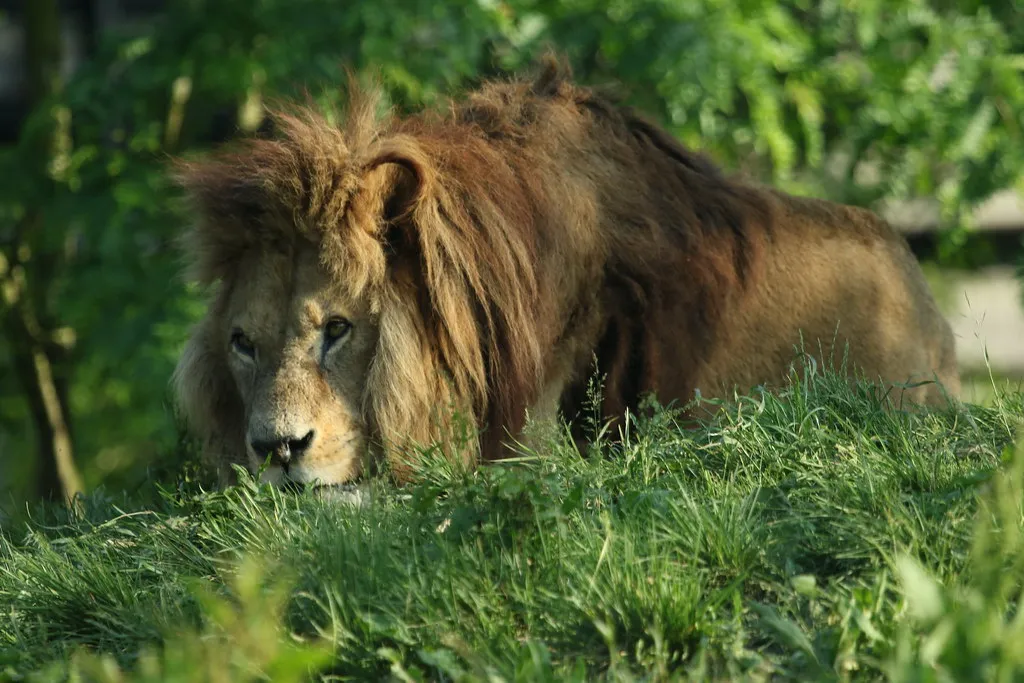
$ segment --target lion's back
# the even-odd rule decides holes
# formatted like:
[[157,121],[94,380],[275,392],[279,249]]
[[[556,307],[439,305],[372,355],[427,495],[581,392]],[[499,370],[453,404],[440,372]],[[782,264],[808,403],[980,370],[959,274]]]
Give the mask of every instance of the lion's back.
[[720,341],[700,380],[706,387],[704,395],[726,392],[736,385],[743,387],[776,383],[785,376],[800,346],[821,365],[863,373],[867,379],[893,384],[940,380],[942,388],[930,383],[908,391],[905,397],[919,403],[944,404],[946,394],[957,397],[960,388],[952,329],[936,304],[919,264],[902,237],[880,217],[868,210],[815,199],[798,197],[771,190],[776,215],[759,264],[751,273],[751,282],[732,297],[723,315]]

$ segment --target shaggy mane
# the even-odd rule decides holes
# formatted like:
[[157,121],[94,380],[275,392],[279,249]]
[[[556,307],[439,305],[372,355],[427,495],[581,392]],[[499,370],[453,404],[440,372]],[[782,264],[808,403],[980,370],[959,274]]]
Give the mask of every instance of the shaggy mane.
[[[249,250],[290,250],[302,241],[319,246],[322,263],[355,294],[366,295],[381,318],[381,337],[364,396],[365,416],[392,450],[406,440],[426,445],[438,436],[438,423],[423,419],[443,402],[468,411],[483,432],[478,448],[484,458],[502,457],[502,439],[521,430],[526,412],[557,373],[568,383],[558,402],[569,418],[579,409],[585,384],[579,361],[591,369],[593,355],[604,378],[604,409],[609,418],[636,404],[643,393],[664,389],[677,396],[692,395],[693,374],[715,338],[723,299],[756,266],[758,249],[771,221],[769,203],[753,190],[727,180],[707,159],[684,148],[658,126],[596,91],[574,84],[565,65],[548,55],[534,79],[490,83],[443,111],[402,118],[379,112],[379,94],[352,86],[349,108],[339,125],[307,108],[273,112],[274,134],[267,139],[252,139],[201,161],[180,164],[179,178],[199,220],[186,239],[198,281],[222,284],[219,297],[241,281],[240,261]],[[209,440],[239,427],[237,400],[224,378],[223,363],[211,342],[184,361],[177,375],[183,406]],[[581,330],[593,330],[566,368],[555,371],[548,356],[555,344]],[[669,367],[659,346],[674,334],[687,352]],[[588,288],[573,284],[573,275],[590,274]]]

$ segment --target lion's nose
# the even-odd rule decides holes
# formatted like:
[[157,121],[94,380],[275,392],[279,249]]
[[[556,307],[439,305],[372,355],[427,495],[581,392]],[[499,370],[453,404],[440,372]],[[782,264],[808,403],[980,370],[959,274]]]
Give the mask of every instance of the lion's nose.
[[255,439],[250,442],[256,456],[262,458],[270,454],[272,463],[286,468],[292,460],[299,457],[308,449],[314,438],[314,431],[310,430],[306,435],[300,438],[293,436],[277,436],[270,439]]

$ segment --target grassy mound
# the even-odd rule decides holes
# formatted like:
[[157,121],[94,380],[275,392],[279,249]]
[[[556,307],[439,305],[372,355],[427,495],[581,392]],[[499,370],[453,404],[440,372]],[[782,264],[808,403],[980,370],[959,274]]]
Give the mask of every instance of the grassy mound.
[[0,540],[0,676],[16,680],[176,681],[311,680],[808,680],[1022,680],[1024,670],[1024,611],[1016,610],[1024,577],[1024,451],[1014,447],[1024,396],[1002,396],[991,405],[915,415],[882,411],[870,393],[827,377],[793,385],[780,395],[739,397],[714,422],[684,430],[667,409],[631,421],[621,443],[601,443],[584,459],[562,435],[551,435],[545,452],[463,474],[432,467],[424,483],[401,491],[376,483],[372,505],[358,509],[249,484],[213,494],[182,484],[145,510],[125,511],[97,497],[83,511],[8,528]]

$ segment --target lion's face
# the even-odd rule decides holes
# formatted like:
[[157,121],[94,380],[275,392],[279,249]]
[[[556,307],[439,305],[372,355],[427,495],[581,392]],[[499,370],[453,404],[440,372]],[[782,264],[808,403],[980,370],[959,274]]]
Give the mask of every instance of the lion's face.
[[353,298],[319,263],[316,249],[304,245],[294,256],[284,253],[251,253],[243,259],[227,302],[226,318],[220,326],[229,366],[244,408],[244,439],[248,465],[254,471],[271,457],[263,478],[278,485],[289,481],[307,484],[337,485],[354,479],[363,469],[369,438],[362,410],[364,387],[378,337],[378,324],[365,303]]

